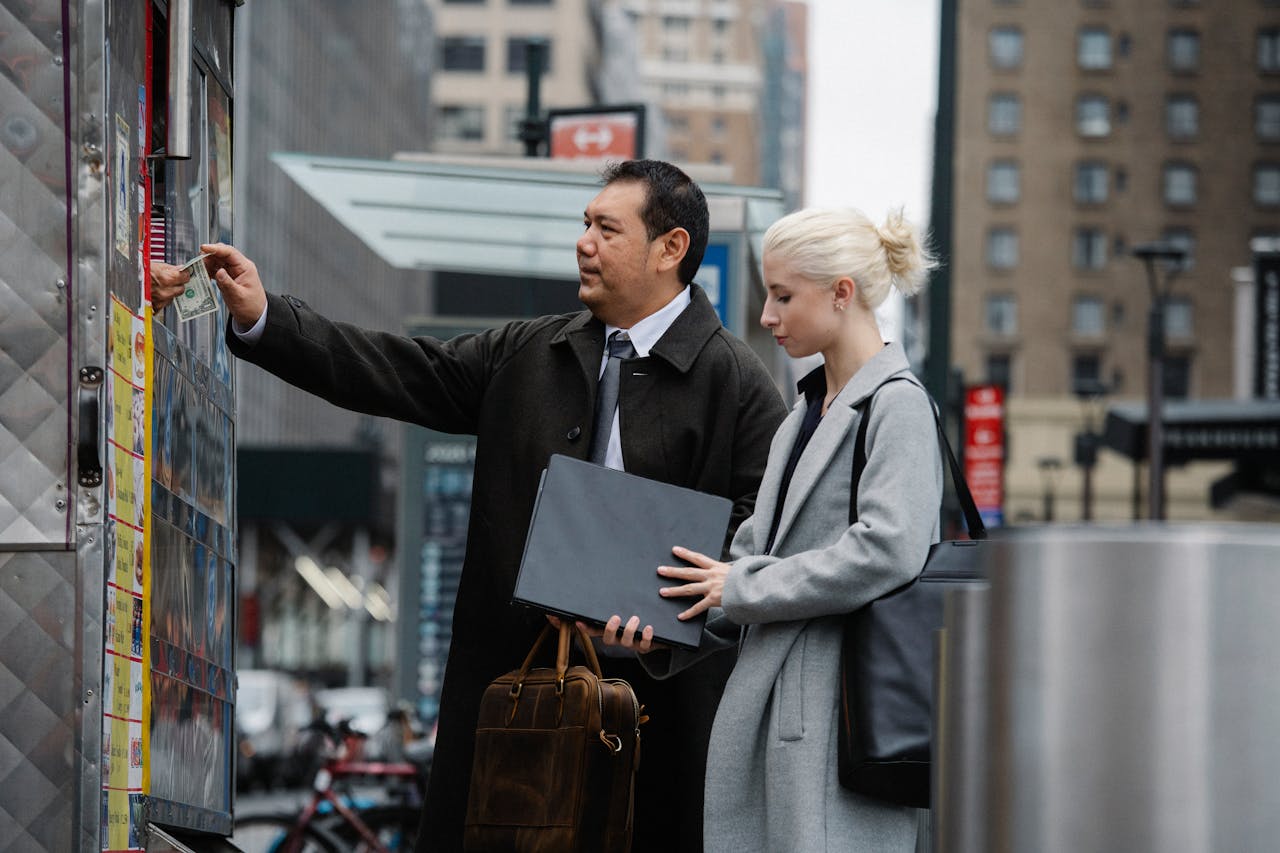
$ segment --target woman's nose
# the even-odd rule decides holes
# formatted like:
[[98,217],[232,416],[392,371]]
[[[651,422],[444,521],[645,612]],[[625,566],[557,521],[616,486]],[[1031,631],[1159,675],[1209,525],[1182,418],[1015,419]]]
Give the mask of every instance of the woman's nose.
[[766,306],[759,319],[761,326],[767,329],[776,325],[777,321],[775,317]]

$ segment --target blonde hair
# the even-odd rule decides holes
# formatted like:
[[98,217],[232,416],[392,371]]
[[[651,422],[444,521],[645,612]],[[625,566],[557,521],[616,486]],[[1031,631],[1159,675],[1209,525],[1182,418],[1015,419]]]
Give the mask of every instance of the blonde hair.
[[827,286],[846,276],[855,280],[859,300],[869,309],[876,309],[887,297],[891,287],[905,296],[914,295],[923,285],[928,271],[937,265],[917,228],[905,220],[901,209],[891,211],[884,224],[878,227],[860,211],[851,208],[833,209],[808,208],[791,213],[775,222],[764,235],[763,252],[781,257],[794,272],[820,285]]

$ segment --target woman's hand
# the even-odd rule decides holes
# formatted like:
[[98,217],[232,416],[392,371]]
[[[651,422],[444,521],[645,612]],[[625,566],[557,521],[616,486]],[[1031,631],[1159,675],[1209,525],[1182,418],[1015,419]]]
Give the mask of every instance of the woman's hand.
[[150,265],[151,291],[151,299],[153,311],[158,313],[164,310],[176,297],[184,291],[191,274],[189,270],[162,262],[153,260]]
[[682,547],[673,547],[673,553],[680,558],[694,564],[693,566],[660,566],[657,571],[660,576],[689,582],[680,586],[660,588],[659,592],[664,598],[702,596],[699,600],[677,617],[682,621],[690,619],[712,607],[721,606],[724,581],[730,570],[730,565]]

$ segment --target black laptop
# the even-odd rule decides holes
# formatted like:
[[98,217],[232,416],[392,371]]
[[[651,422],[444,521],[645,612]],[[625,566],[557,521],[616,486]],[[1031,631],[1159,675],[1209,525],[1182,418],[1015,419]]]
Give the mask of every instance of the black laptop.
[[601,626],[612,616],[640,616],[642,626],[653,625],[655,640],[689,649],[699,646],[705,615],[681,623],[676,616],[698,601],[698,597],[663,599],[657,590],[680,583],[657,575],[657,566],[682,564],[670,550],[677,544],[719,559],[733,504],[729,499],[659,482],[558,454],[552,456],[542,478],[513,598],[518,603]]

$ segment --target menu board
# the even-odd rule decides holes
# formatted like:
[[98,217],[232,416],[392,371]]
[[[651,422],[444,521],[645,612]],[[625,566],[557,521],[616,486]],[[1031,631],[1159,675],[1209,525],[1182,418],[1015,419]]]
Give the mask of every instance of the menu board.
[[109,317],[106,438],[106,572],[104,622],[102,774],[102,847],[110,851],[143,850],[141,808],[148,789],[147,764],[149,721],[149,610],[150,424],[151,342],[146,321],[112,294]]

